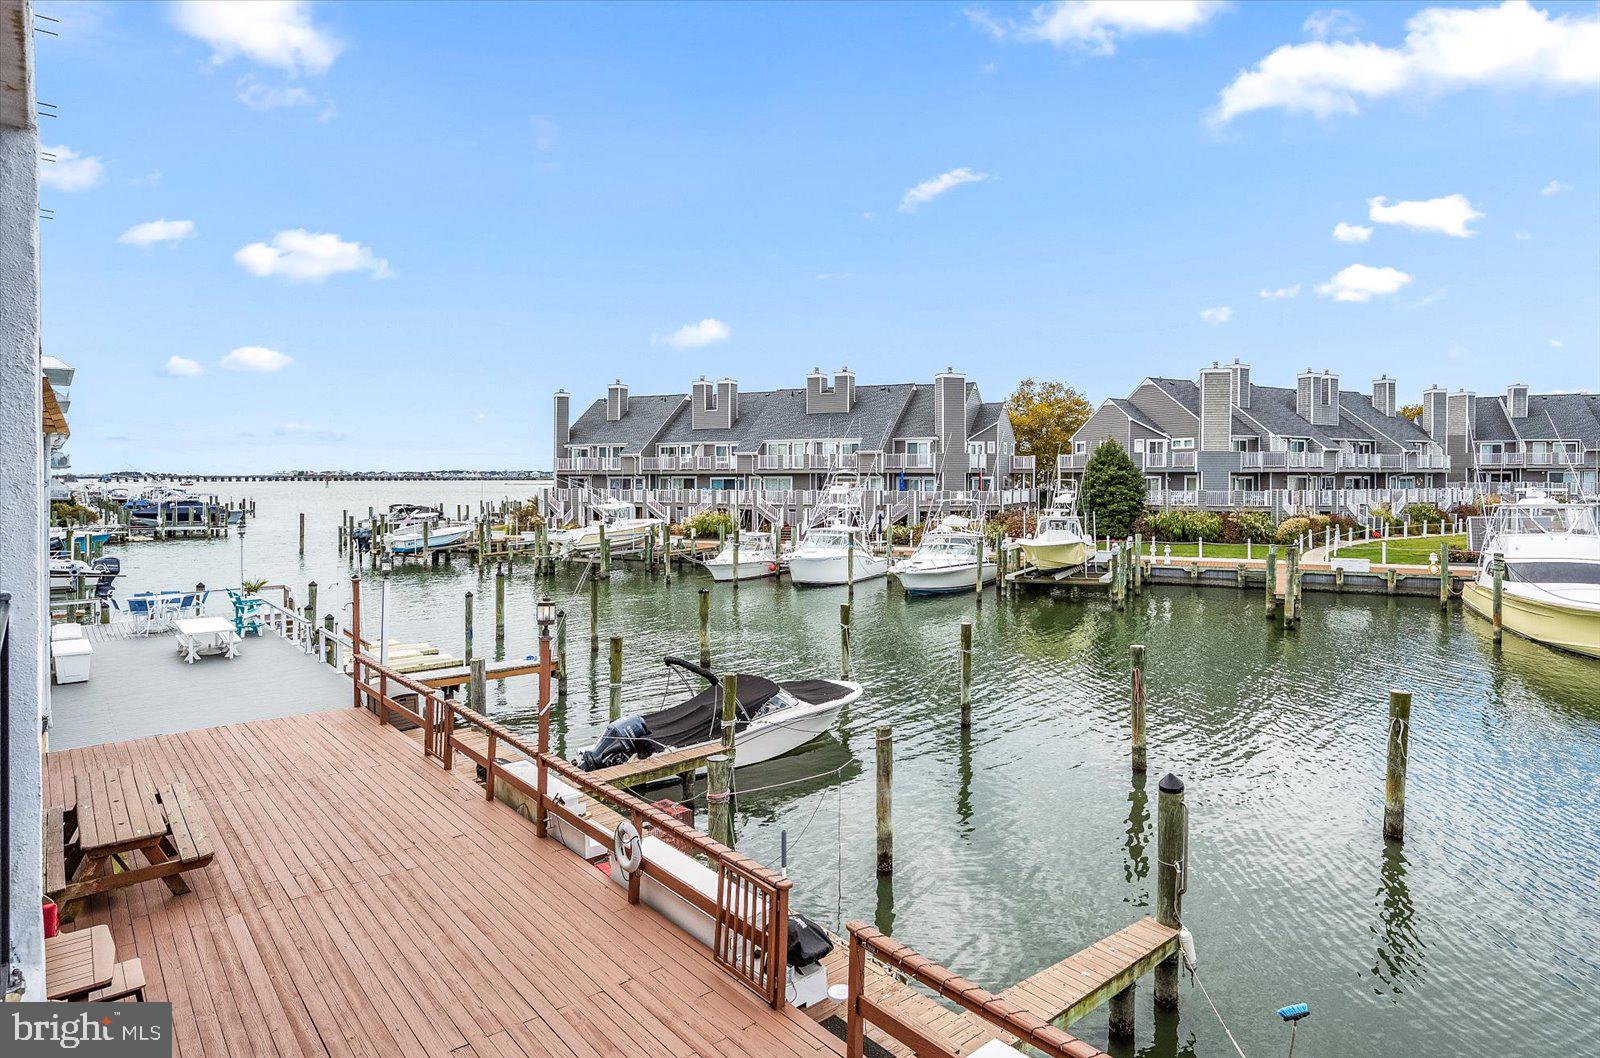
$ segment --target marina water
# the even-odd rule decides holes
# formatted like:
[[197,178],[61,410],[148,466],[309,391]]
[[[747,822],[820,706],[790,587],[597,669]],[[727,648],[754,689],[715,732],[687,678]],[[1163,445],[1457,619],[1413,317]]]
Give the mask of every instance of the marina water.
[[[1509,637],[1497,656],[1485,623],[1425,599],[1310,596],[1301,629],[1288,634],[1262,617],[1260,592],[1153,587],[1119,615],[1100,594],[1032,593],[911,599],[879,579],[854,594],[853,674],[867,689],[829,737],[792,756],[737,772],[739,850],[775,866],[785,831],[797,909],[831,927],[855,917],[875,922],[928,956],[997,991],[1153,911],[1155,782],[1169,770],[1186,781],[1191,820],[1191,878],[1183,915],[1197,942],[1200,977],[1247,1055],[1283,1054],[1288,1036],[1272,1010],[1303,999],[1314,1012],[1298,1033],[1297,1054],[1595,1054],[1600,1041],[1600,665]],[[535,651],[534,600],[547,591],[569,615],[570,695],[555,717],[557,747],[570,757],[607,723],[606,638],[625,637],[624,712],[655,707],[689,689],[666,675],[661,655],[697,653],[696,593],[711,578],[690,569],[671,583],[624,566],[599,587],[601,653],[590,659],[587,592],[575,570],[540,579],[519,564],[507,584],[506,644],[494,644],[494,579],[459,557],[449,569],[399,568],[389,576],[388,636],[462,653],[464,593],[476,593],[476,654],[521,657]],[[454,505],[532,496],[535,485],[503,482],[201,484],[198,490],[259,503],[243,542],[245,576],[290,584],[302,604],[307,581],[320,582],[319,610],[347,616],[349,566],[335,548],[340,516],[403,501]],[[838,589],[801,589],[759,581],[712,591],[713,667],[789,679],[838,674]],[[119,592],[239,583],[241,540],[236,537],[128,546]],[[1155,1019],[1147,984],[1138,993],[1141,1055],[1233,1053],[1200,991],[1185,982],[1181,1017]],[[1405,846],[1386,845],[1380,836],[1388,689],[1414,693]],[[896,876],[880,881],[874,872],[873,730],[881,723],[894,727]],[[1127,721],[1129,646],[1147,644],[1149,779],[1130,781]],[[490,685],[493,717],[532,735],[535,681],[523,678]],[[976,621],[972,731],[958,728],[956,651],[961,621]],[[381,591],[371,569],[362,571],[364,632],[375,639]],[[1072,1030],[1104,1046],[1104,1008]],[[297,555],[298,513],[307,514],[306,556]]]

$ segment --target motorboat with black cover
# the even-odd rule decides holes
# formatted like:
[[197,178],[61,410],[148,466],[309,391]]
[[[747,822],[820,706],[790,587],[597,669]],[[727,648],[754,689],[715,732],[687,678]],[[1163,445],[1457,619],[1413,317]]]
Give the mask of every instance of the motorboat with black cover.
[[[850,681],[819,679],[777,682],[754,674],[737,674],[735,716],[736,766],[755,764],[786,754],[822,735],[832,724],[839,710],[862,695],[862,685]],[[681,703],[654,712],[623,717],[609,724],[596,744],[581,752],[576,763],[587,772],[620,765],[638,759],[723,738],[721,680],[715,673],[681,658],[667,656],[663,663],[701,677],[710,685]]]

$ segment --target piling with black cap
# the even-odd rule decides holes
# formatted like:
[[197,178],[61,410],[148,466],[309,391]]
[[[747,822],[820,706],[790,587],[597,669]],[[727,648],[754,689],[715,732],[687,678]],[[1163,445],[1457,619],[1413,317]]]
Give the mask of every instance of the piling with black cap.
[[[1169,772],[1159,783],[1157,834],[1156,915],[1158,922],[1173,929],[1181,928],[1182,896],[1187,884],[1187,818],[1184,782]],[[1179,979],[1180,957],[1176,952],[1157,965],[1155,972],[1155,1002],[1158,1008],[1177,1009],[1179,1002]]]

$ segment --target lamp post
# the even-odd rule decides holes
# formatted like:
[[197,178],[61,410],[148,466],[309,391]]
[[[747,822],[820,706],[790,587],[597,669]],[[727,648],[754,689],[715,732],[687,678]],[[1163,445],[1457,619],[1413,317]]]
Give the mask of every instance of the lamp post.
[[551,676],[552,666],[551,643],[551,629],[556,620],[556,608],[552,600],[547,596],[540,599],[536,605],[536,621],[538,628],[539,660],[537,758],[537,785],[535,811],[536,834],[541,838],[547,835],[547,825],[544,800],[547,783],[546,756],[549,750],[549,712],[551,704]]
[[240,585],[242,592],[245,579],[245,535],[246,525],[245,521],[241,518],[238,529],[238,535],[240,547],[239,553],[240,569]]

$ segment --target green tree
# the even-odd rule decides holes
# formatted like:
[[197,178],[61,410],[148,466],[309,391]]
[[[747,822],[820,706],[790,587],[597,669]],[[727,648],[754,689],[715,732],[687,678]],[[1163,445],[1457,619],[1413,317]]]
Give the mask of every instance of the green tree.
[[1022,381],[1006,403],[1019,453],[1037,456],[1036,466],[1042,471],[1053,471],[1059,453],[1070,451],[1071,436],[1087,421],[1093,410],[1088,400],[1074,388],[1057,381],[1037,382],[1030,378]]
[[1087,527],[1092,516],[1095,531],[1099,536],[1126,537],[1145,508],[1146,487],[1142,473],[1119,442],[1108,438],[1098,446],[1086,464],[1079,498],[1080,507]]

